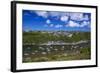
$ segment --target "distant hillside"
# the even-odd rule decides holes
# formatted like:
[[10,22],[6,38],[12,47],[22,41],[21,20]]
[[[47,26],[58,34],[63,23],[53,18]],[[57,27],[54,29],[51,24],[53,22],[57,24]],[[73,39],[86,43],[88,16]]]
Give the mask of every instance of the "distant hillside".
[[82,40],[90,40],[90,32],[76,32],[70,31],[72,32],[66,31],[33,31],[35,32],[32,31],[30,32],[23,32],[23,43],[32,43],[36,44],[47,43],[51,41],[56,42],[68,43],[81,41]]

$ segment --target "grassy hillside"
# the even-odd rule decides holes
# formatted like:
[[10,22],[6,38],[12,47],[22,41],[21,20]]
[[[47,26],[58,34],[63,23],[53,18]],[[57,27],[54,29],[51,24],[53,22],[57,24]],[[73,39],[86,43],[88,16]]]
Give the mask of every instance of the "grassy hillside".
[[[55,41],[68,42],[68,43],[71,42],[76,42],[82,40],[90,40],[90,32],[66,32],[64,33],[68,33],[68,35],[66,35],[62,32],[61,31],[59,35],[57,32],[48,33],[49,32],[43,32],[45,33],[41,32],[23,32],[23,43],[33,43],[38,44],[45,43],[49,41]],[[70,38],[69,35],[70,35],[72,34],[72,35]],[[54,34],[56,33],[56,35]]]

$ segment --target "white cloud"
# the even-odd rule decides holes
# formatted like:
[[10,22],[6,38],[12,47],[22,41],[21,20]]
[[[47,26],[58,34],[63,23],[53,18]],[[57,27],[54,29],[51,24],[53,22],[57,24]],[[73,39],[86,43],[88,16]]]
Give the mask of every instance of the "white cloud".
[[[54,17],[56,17],[57,21],[59,19],[64,22],[67,22],[69,18],[74,21],[88,21],[89,20],[89,16],[88,15],[84,15],[84,13],[74,12],[63,12],[49,11],[35,11],[35,12],[38,16],[42,16],[44,18],[48,18],[49,16]],[[49,19],[45,22],[48,24],[52,23],[51,22]]]
[[78,21],[82,21],[84,17],[83,18],[83,13],[70,13],[70,18],[73,20]]
[[63,12],[62,11],[61,16],[70,16],[70,12]]
[[83,27],[87,26],[90,27],[90,22],[88,21],[84,21],[80,24],[75,22],[75,21],[70,20],[68,24],[67,23],[66,27]]
[[48,19],[47,21],[46,19],[46,23],[49,24],[52,22]]
[[48,12],[44,11],[35,11],[35,13],[39,16],[43,16],[41,17],[47,18],[48,16]]
[[48,25],[51,27],[52,27],[55,25],[53,24]]
[[49,16],[54,17],[56,17],[56,19],[60,19],[62,21],[66,21],[67,20],[70,13],[68,12],[61,12],[51,11],[53,12],[48,12]]
[[53,24],[45,24],[44,27],[53,27],[55,25]]
[[55,25],[55,28],[60,28],[64,26],[62,25],[59,24]]
[[69,17],[67,16],[61,16],[60,20],[64,22],[68,21]]
[[60,16],[61,13],[59,12],[51,11],[53,12],[48,12],[50,16],[55,17],[56,15],[56,17]]
[[83,21],[80,26],[81,27],[90,26],[90,22],[88,21]]
[[84,18],[84,20],[88,21],[89,20],[89,16],[87,15],[85,15]]
[[73,21],[69,21],[69,25],[68,23],[67,28],[68,26],[71,27],[79,27],[81,26],[77,23]]

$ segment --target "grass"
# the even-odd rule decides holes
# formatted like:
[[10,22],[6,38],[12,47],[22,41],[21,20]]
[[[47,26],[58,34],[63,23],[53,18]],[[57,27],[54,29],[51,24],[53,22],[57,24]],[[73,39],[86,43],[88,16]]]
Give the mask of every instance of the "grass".
[[[23,56],[23,62],[27,63],[32,62],[38,62],[53,61],[61,61],[76,60],[80,60],[91,59],[91,53],[90,42],[87,48],[87,46],[83,48],[76,48],[79,50],[74,51],[73,49],[71,52],[69,47],[68,50],[69,48],[69,53],[64,51],[53,52],[53,51],[49,54],[44,55],[38,54],[40,55],[31,55],[31,54],[27,56]],[[55,33],[50,33],[46,32],[44,33],[40,32],[36,31],[38,32],[23,32],[23,44],[28,43],[35,43],[33,44],[38,45],[43,43],[47,43],[49,41],[59,41],[68,43],[73,42],[75,42],[83,40],[90,40],[90,32],[68,32],[74,35],[71,37],[67,37],[69,36],[61,34],[55,35],[53,34]],[[31,46],[32,49],[31,50],[23,48],[23,54],[24,52],[28,52],[31,53],[29,52],[34,51],[36,50],[41,51],[39,48],[35,47],[32,48]],[[56,47],[54,48],[60,49],[60,47]],[[64,31],[60,32],[63,33],[63,32]]]
[[46,55],[42,56],[34,57],[34,56],[30,58],[28,58],[28,59],[23,61],[23,62],[27,62],[25,63],[30,62],[39,62],[52,61],[63,61],[76,60],[84,60],[92,58],[89,56],[91,56],[90,49],[91,48],[83,48],[77,53],[75,53],[75,52],[67,54],[68,53],[59,53]]
[[[45,43],[49,41],[62,41],[67,43],[68,41],[68,43],[71,42],[76,42],[82,40],[90,40],[90,32],[77,32],[79,33],[73,32],[68,32],[73,34],[73,36],[71,37],[66,36],[68,35],[64,35],[62,31],[61,33],[63,34],[61,34],[54,35],[54,33],[50,33],[46,32],[44,33],[40,32],[36,31],[38,32],[23,32],[23,43],[31,43],[38,44]],[[56,33],[56,32],[55,31],[55,33]],[[67,33],[67,32],[66,31],[66,33]]]

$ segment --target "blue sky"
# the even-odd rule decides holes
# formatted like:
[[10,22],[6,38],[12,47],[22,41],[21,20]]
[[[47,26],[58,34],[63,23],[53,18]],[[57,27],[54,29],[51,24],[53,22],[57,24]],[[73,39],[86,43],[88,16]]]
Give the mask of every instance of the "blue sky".
[[68,12],[52,11],[45,11],[29,10],[23,10],[22,14],[22,18],[23,30],[26,31],[31,31],[29,30],[36,31],[56,31],[60,30],[67,31],[90,31],[91,29],[91,14],[89,13],[73,12]]

